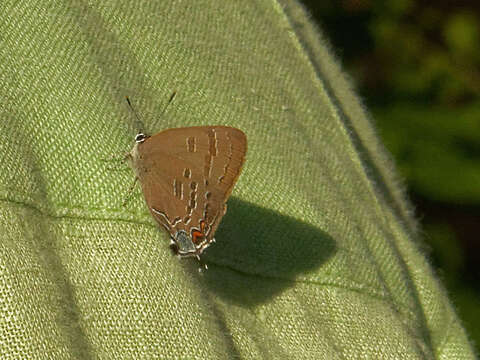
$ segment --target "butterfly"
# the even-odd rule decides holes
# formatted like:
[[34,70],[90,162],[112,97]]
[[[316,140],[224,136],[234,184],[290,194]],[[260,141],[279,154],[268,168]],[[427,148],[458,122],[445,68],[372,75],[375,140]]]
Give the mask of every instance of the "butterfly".
[[247,150],[247,137],[240,129],[226,126],[198,126],[196,127],[174,128],[162,131],[152,136],[148,136],[141,132],[136,135],[134,147],[127,157],[140,183],[146,203],[153,217],[170,235],[170,246],[179,257],[200,256],[206,248],[215,242],[214,234],[227,210],[226,203],[241,172]]

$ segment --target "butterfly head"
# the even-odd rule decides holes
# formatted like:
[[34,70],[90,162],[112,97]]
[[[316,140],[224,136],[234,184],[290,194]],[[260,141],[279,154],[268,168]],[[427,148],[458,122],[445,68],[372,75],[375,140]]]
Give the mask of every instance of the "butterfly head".
[[138,143],[143,143],[148,137],[148,136],[141,132],[139,133],[135,136],[135,142]]

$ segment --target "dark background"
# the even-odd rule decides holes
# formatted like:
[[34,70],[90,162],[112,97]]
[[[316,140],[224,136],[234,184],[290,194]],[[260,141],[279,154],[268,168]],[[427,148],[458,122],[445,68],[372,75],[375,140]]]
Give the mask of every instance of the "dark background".
[[326,34],[344,68],[353,79],[359,94],[372,115],[381,138],[395,160],[399,172],[404,179],[422,227],[423,240],[427,245],[427,255],[445,286],[478,352],[480,344],[480,300],[480,102],[480,1],[420,0],[395,0],[385,1],[363,0],[302,0],[312,18]]

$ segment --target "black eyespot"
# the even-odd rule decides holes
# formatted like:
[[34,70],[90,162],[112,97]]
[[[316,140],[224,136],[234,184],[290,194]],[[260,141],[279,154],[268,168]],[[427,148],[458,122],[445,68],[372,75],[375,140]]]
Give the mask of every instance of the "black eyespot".
[[135,137],[135,141],[136,143],[140,143],[144,142],[147,137],[146,135],[142,133],[138,133]]

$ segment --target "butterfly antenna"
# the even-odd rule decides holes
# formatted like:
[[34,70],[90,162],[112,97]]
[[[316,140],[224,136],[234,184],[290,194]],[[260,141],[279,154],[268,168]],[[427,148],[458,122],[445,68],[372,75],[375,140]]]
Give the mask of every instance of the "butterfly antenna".
[[165,113],[168,107],[173,101],[176,95],[176,89],[170,96],[168,101],[166,105],[164,107],[160,113],[159,119],[161,119]]
[[128,96],[124,97],[126,98],[127,103],[134,115],[136,119],[136,128],[138,129],[138,133],[143,133],[143,123],[135,110],[132,105]]
[[173,101],[176,95],[176,90],[174,90],[169,99],[169,100],[162,111],[160,115],[161,116],[163,116],[166,111],[168,107]]

